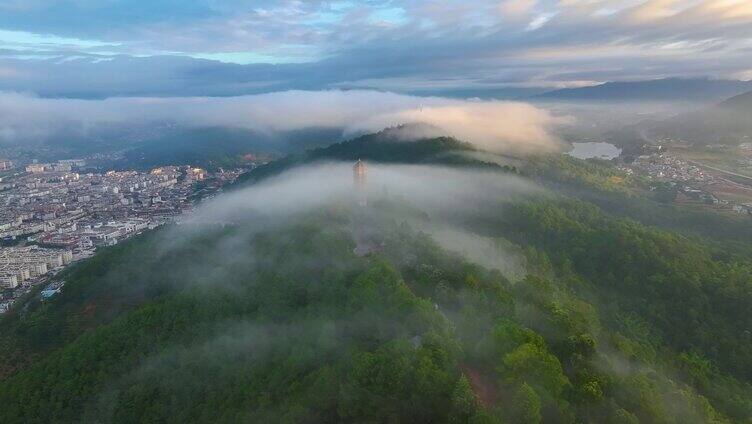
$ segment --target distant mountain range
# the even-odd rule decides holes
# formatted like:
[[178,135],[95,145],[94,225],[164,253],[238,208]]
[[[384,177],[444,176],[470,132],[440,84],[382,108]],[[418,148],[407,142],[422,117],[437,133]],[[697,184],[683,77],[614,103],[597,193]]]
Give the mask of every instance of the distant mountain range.
[[245,154],[280,156],[303,151],[342,140],[342,128],[313,127],[291,131],[265,132],[241,127],[191,126],[169,122],[153,122],[96,125],[84,130],[80,128],[65,128],[40,141],[24,141],[23,146],[29,157],[43,161],[97,155],[118,157],[105,165],[118,169],[145,169],[172,164],[179,165],[190,165],[213,168],[237,165]]
[[626,126],[616,131],[612,131],[606,134],[607,139],[623,146],[636,145],[666,137],[672,138],[698,144],[728,144],[733,145],[752,141],[752,90],[707,107],[681,114],[665,120],[645,120],[636,124]]
[[118,168],[129,169],[145,169],[172,164],[185,164],[210,168],[231,167],[238,164],[242,156],[248,153],[277,156],[304,151],[306,149],[326,145],[342,137],[342,130],[329,128],[310,128],[303,130],[282,132],[270,134],[243,128],[221,127],[199,127],[197,128],[182,128],[162,132],[149,139],[134,145],[124,152],[124,157],[114,165]]
[[716,103],[752,90],[752,81],[722,80],[703,78],[694,79],[670,78],[644,81],[620,82],[609,82],[594,86],[576,88],[560,89],[529,97],[533,101],[584,101],[607,102],[653,101]]
[[699,111],[682,114],[672,119],[661,123],[658,128],[669,135],[692,142],[711,143],[737,144],[744,141],[749,141],[752,137],[752,91],[735,96],[716,105]]
[[718,107],[729,110],[748,111],[752,111],[752,91],[733,97],[723,102]]

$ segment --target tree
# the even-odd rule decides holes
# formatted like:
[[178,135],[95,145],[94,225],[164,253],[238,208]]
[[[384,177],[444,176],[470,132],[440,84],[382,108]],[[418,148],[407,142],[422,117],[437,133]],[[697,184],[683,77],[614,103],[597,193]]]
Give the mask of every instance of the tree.
[[533,388],[526,383],[523,383],[516,392],[513,401],[513,419],[515,423],[526,424],[536,424],[542,422],[541,411],[541,402],[539,397]]
[[502,374],[513,380],[534,382],[535,386],[540,386],[552,395],[556,396],[560,395],[564,386],[568,384],[568,380],[564,374],[559,360],[553,355],[543,346],[531,343],[524,343],[516,349],[504,356],[501,368]]
[[478,404],[478,400],[474,392],[473,392],[469,381],[464,374],[458,379],[452,394],[450,419],[448,420],[452,423],[466,423],[470,422],[472,417],[476,414],[479,406]]

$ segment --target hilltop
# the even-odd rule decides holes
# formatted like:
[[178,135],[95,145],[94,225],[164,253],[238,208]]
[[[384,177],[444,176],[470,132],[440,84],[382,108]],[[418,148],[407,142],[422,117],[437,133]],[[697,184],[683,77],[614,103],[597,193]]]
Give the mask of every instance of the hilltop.
[[241,177],[238,182],[241,185],[248,182],[260,180],[300,165],[324,161],[354,161],[361,159],[376,163],[416,164],[429,164],[453,166],[470,166],[501,169],[511,172],[512,168],[477,159],[466,153],[476,152],[475,148],[470,144],[448,136],[435,136],[435,129],[420,125],[402,125],[373,133],[367,134],[327,146],[308,150],[303,153],[290,155],[257,168]]

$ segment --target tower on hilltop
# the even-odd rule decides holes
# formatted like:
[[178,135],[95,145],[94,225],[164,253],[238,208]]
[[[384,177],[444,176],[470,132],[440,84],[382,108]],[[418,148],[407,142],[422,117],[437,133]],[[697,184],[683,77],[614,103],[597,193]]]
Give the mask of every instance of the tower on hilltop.
[[353,178],[354,186],[357,198],[357,201],[360,206],[367,206],[367,168],[366,163],[359,159],[353,167]]

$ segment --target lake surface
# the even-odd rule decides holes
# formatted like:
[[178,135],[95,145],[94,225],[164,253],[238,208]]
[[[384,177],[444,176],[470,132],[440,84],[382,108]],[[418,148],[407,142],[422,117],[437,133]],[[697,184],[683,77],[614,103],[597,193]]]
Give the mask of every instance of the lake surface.
[[614,145],[606,142],[578,142],[572,143],[573,149],[566,154],[581,159],[597,158],[610,160],[616,158],[621,154],[622,150]]

